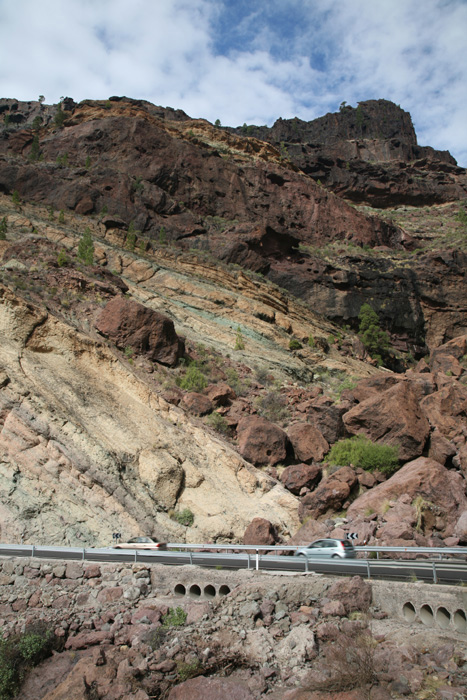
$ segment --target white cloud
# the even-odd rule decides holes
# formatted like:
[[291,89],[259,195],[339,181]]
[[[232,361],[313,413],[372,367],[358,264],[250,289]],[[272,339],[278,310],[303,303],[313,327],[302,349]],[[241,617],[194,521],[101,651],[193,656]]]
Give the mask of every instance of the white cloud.
[[[467,166],[467,137],[464,125],[467,108],[467,66],[464,35],[467,24],[467,2],[459,0],[393,0],[322,0],[318,3],[311,0],[252,0],[231,5],[231,0],[59,0],[0,0],[0,44],[3,58],[0,62],[0,96],[29,100],[43,93],[47,102],[56,102],[64,94],[79,101],[86,98],[103,99],[114,94],[147,99],[154,103],[181,108],[193,117],[220,118],[223,124],[271,123],[280,116],[310,119],[335,110],[343,99],[354,106],[358,100],[389,98],[411,112],[421,144],[449,150]],[[237,14],[237,23],[221,35],[215,33],[226,9]]]

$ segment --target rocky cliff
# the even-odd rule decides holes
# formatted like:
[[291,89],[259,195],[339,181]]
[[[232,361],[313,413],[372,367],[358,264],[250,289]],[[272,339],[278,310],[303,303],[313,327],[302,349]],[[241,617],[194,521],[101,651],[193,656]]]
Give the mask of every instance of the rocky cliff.
[[[343,105],[341,112],[301,126],[281,121],[269,130],[224,130],[178,111],[118,96],[102,102],[64,100],[59,106],[0,100],[4,123],[0,141],[1,292],[0,303],[1,536],[3,540],[95,545],[109,543],[113,530],[170,540],[240,541],[252,521],[251,538],[267,530],[270,541],[300,541],[330,533],[340,537],[356,527],[363,538],[411,543],[466,543],[466,314],[464,173],[448,155],[419,149],[409,115],[387,101],[363,103],[359,112]],[[426,159],[425,173],[449,169],[452,189],[438,188],[440,205],[386,209],[383,216],[368,205],[357,209],[316,181],[303,161],[295,160],[281,144],[319,142],[329,157],[363,137],[385,171],[414,157]],[[325,460],[331,445],[354,434],[398,448],[400,470],[390,478],[346,465],[336,472]],[[382,371],[358,332],[362,306],[370,303],[387,335]],[[367,152],[361,148],[354,161],[372,171]],[[426,185],[418,183],[418,195],[425,201]],[[361,190],[361,201],[374,202]]]

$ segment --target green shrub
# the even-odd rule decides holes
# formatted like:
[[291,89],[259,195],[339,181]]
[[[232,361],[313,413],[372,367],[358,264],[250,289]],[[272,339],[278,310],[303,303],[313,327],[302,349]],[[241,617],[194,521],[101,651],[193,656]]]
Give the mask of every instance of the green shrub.
[[359,335],[365,347],[373,359],[377,360],[379,364],[382,364],[382,357],[389,351],[389,337],[387,333],[380,328],[378,316],[371,306],[365,303],[361,307],[359,315],[360,324],[359,329]]
[[316,345],[316,343],[313,337],[314,336],[309,336],[307,343],[309,347],[310,347],[314,348]]
[[194,515],[190,509],[186,508],[182,510],[171,514],[171,518],[180,524],[186,527],[193,525],[194,519]]
[[293,350],[297,350],[302,348],[302,346],[300,342],[296,339],[291,339],[289,343],[289,349],[293,351]]
[[36,665],[51,654],[56,642],[53,632],[41,624],[36,624],[25,631],[25,633],[0,640],[0,700],[8,700],[17,695],[23,679],[28,670]]
[[197,366],[193,362],[188,368],[184,376],[180,381],[180,388],[186,391],[195,392],[199,392],[203,391],[206,387],[208,383],[206,378]]
[[86,265],[92,265],[94,258],[94,246],[91,234],[89,227],[86,227],[84,232],[79,242],[78,247],[78,258]]
[[286,420],[289,416],[286,400],[282,395],[275,391],[271,391],[263,396],[258,398],[256,402],[256,406],[259,413],[268,420],[275,422]]
[[0,240],[5,240],[8,226],[6,216],[5,216],[1,219],[0,224]]
[[167,614],[163,617],[162,626],[165,628],[182,626],[185,624],[187,617],[187,613],[180,607],[175,608],[170,608]]
[[364,436],[358,435],[347,439],[341,440],[333,445],[325,459],[333,465],[342,466],[352,465],[369,471],[377,470],[389,475],[395,472],[399,468],[398,457],[398,448],[393,446],[374,443]]
[[14,190],[12,194],[12,201],[15,206],[17,206],[21,205],[21,200],[19,195],[18,190]]
[[212,412],[206,419],[206,423],[215,430],[220,433],[224,435],[229,435],[231,431],[230,432],[230,427],[225,418],[220,414],[216,412]]
[[60,102],[54,117],[55,126],[56,125],[60,129],[63,125],[66,117],[64,111],[62,110],[62,106]]
[[65,266],[68,264],[69,260],[67,256],[65,251],[62,249],[58,254],[57,259],[57,263],[59,267]]
[[245,346],[242,333],[240,327],[237,327],[235,344],[234,349],[237,350],[242,350],[246,347]]

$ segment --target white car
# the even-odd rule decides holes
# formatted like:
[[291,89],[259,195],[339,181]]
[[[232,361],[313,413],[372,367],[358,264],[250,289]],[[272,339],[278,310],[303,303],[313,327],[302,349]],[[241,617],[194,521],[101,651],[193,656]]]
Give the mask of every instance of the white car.
[[329,539],[323,539],[315,541],[307,546],[298,550],[294,554],[294,556],[300,556],[310,558],[356,558],[356,551],[351,542],[347,540]]
[[166,549],[167,547],[166,543],[161,543],[156,541],[149,537],[135,537],[125,542],[119,543],[114,545],[114,548],[131,549],[153,550],[156,549]]

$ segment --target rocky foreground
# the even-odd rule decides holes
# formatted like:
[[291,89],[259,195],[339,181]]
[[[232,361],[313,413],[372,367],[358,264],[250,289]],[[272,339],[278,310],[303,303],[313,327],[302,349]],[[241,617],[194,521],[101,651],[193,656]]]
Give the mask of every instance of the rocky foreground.
[[[429,635],[419,620],[412,623],[391,619],[384,604],[384,584],[366,583],[359,578],[339,579],[316,576],[270,576],[253,572],[213,572],[201,575],[195,567],[172,567],[158,566],[43,562],[11,559],[1,563],[0,613],[4,638],[23,650],[21,640],[32,634],[42,640],[36,653],[22,660],[18,652],[10,657],[10,668],[16,661],[18,671],[28,669],[18,697],[24,700],[148,700],[154,698],[173,700],[223,699],[254,700],[264,697],[274,700],[385,700],[402,697],[424,700],[462,700],[467,682],[467,660],[464,637],[453,629],[429,629]],[[198,581],[208,576],[211,601],[174,597],[175,581]],[[392,584],[393,588],[401,587],[399,608],[410,594],[409,584]],[[0,685],[5,679],[4,655],[0,660]],[[436,587],[442,600],[447,597],[441,587]]]

